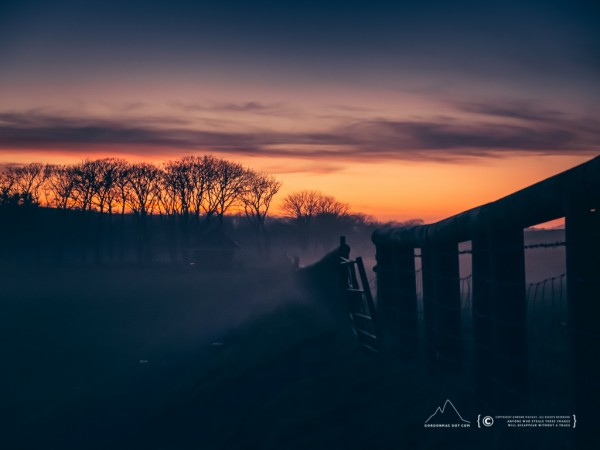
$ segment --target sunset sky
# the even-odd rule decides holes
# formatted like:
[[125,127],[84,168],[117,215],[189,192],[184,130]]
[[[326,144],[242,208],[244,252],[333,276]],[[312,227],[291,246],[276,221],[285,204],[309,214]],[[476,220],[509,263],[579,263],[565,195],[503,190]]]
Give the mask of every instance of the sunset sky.
[[30,162],[71,162],[108,155],[158,162],[185,155],[212,153],[276,175],[284,184],[281,196],[299,189],[318,189],[351,204],[352,208],[384,220],[422,219],[433,221],[495,199],[585,161],[600,153],[600,3],[591,1],[376,1],[372,2],[280,1],[37,1],[3,1],[0,7],[0,165]]

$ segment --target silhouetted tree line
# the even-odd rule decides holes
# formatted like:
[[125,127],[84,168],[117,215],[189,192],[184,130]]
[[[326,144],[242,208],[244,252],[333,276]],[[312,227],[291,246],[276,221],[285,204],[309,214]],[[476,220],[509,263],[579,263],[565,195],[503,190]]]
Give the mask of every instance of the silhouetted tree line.
[[256,172],[237,163],[209,156],[190,156],[158,166],[147,163],[130,163],[123,159],[109,158],[94,160],[86,160],[74,165],[60,165],[33,163],[20,167],[10,167],[0,175],[0,203],[16,205],[39,205],[71,210],[92,211],[109,214],[130,212],[141,217],[156,213],[169,215],[194,217],[197,222],[209,222],[213,217],[222,222],[224,214],[235,206],[241,206],[256,226],[261,227],[274,196],[282,185],[271,175]]
[[[16,254],[26,246],[34,247],[50,238],[54,247],[55,259],[60,260],[74,248],[80,249],[79,261],[123,261],[129,258],[133,246],[137,261],[151,261],[157,238],[167,250],[171,261],[190,261],[190,249],[223,227],[226,215],[236,214],[245,218],[261,251],[266,253],[269,243],[266,227],[272,202],[282,184],[272,175],[252,170],[237,163],[207,155],[185,157],[159,165],[142,162],[133,163],[117,158],[86,160],[76,164],[64,165],[33,163],[18,167],[10,167],[0,173],[0,215],[5,252]],[[352,214],[348,205],[317,191],[301,191],[289,195],[282,201],[285,223],[275,228],[281,233],[290,235],[305,249],[311,243],[334,242],[341,228],[349,229],[369,223],[371,218],[358,214]]]
[[179,245],[170,245],[170,252],[175,253],[178,248],[185,250],[191,239],[199,236],[215,222],[222,227],[224,215],[233,209],[242,210],[258,234],[264,239],[264,227],[270,204],[282,185],[273,176],[246,168],[240,164],[211,156],[190,156],[158,166],[147,163],[130,163],[123,159],[111,158],[84,161],[71,165],[60,165],[32,163],[21,167],[10,167],[0,175],[0,204],[14,207],[31,208],[42,205],[65,211],[79,211],[78,217],[88,218],[82,224],[84,230],[89,229],[90,216],[94,216],[95,225],[94,239],[101,240],[106,238],[105,228],[111,230],[116,214],[122,224],[128,212],[134,216],[139,259],[148,259],[149,223],[154,215],[164,216],[164,221],[173,237],[177,235],[181,241]]
[[306,190],[292,193],[285,197],[280,208],[296,227],[301,246],[305,248],[312,242],[317,244],[321,241],[336,243],[340,229],[364,225],[373,222],[372,218],[361,214],[351,213],[349,205],[339,201],[333,197],[314,190]]

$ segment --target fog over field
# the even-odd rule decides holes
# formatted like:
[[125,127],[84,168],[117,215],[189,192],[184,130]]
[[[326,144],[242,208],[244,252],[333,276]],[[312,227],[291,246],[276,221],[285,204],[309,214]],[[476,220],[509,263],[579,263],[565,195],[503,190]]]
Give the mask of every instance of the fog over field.
[[[372,442],[422,445],[426,448],[441,436],[424,435],[417,427],[437,398],[455,393],[453,400],[472,410],[473,405],[456,380],[433,381],[417,367],[400,361],[383,363],[359,351],[345,315],[298,284],[294,266],[282,256],[270,264],[259,257],[253,261],[247,256],[235,270],[200,270],[193,266],[93,266],[3,265],[0,327],[3,331],[1,385],[2,438],[5,448],[59,448],[63,449],[124,448],[330,448],[333,441],[345,443],[345,448],[365,448]],[[562,249],[530,249],[527,254],[528,277],[531,281],[556,275],[564,263]],[[352,255],[366,258],[369,277],[373,277],[374,249],[367,233],[352,243]],[[562,239],[562,231],[526,231],[526,243],[554,242]],[[323,249],[296,249],[303,266],[324,253]],[[396,432],[392,422],[382,420],[390,414],[397,415],[403,433]],[[273,255],[285,255],[284,248],[272,248]]]

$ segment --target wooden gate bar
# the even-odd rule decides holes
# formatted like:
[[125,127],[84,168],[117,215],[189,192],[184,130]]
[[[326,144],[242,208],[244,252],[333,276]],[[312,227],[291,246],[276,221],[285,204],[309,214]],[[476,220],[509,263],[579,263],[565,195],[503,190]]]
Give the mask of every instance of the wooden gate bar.
[[377,319],[376,314],[376,310],[373,297],[370,289],[364,289],[364,287],[369,286],[370,284],[367,277],[363,262],[362,257],[356,257],[356,265],[362,285],[364,290],[365,299],[367,303],[368,308],[371,314],[372,319],[376,321]]

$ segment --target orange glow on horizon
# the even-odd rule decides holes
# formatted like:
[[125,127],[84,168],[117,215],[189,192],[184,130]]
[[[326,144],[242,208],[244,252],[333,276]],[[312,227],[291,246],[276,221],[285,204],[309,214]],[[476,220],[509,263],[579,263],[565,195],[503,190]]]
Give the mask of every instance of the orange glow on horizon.
[[[271,213],[280,214],[279,204],[286,195],[292,192],[307,189],[319,190],[349,204],[353,211],[371,215],[382,221],[404,221],[412,219],[421,219],[428,223],[437,221],[471,208],[493,201],[588,160],[591,156],[514,156],[490,159],[479,158],[461,162],[404,161],[400,160],[390,161],[364,162],[336,160],[323,160],[259,156],[241,156],[233,154],[214,154],[220,157],[241,163],[250,168],[271,173],[284,183],[274,202]],[[11,151],[0,152],[0,164],[37,162],[63,164],[71,164],[86,159],[113,157],[123,158],[133,162],[148,161],[157,164],[183,156],[183,151],[178,155],[160,151],[147,155],[114,151],[89,151],[83,155],[73,152],[63,152],[50,155],[44,151]],[[186,154],[200,154],[196,151]]]

